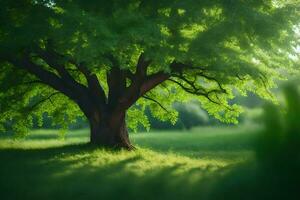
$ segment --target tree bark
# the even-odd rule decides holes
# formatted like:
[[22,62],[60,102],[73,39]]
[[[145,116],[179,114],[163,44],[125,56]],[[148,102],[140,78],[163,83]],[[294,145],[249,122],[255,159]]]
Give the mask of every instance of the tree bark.
[[112,148],[124,148],[129,150],[133,150],[135,148],[134,147],[130,142],[128,133],[125,120],[125,112],[119,112],[117,113],[110,114],[104,113],[96,113],[95,112],[93,116],[88,117],[88,119],[90,123],[90,143],[99,146],[107,147]]

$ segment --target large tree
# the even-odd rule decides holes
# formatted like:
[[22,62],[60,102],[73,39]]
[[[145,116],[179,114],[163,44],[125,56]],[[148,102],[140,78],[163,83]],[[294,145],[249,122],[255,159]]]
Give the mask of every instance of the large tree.
[[16,132],[23,132],[33,124],[33,119],[37,119],[40,123],[44,112],[56,123],[64,127],[78,117],[86,117],[91,125],[90,141],[95,144],[131,148],[125,120],[132,129],[140,123],[148,127],[149,123],[143,112],[147,106],[153,115],[162,120],[176,121],[176,112],[172,111],[172,102],[177,101],[184,101],[193,97],[198,99],[204,109],[220,120],[235,123],[241,110],[240,106],[233,104],[232,99],[237,95],[246,95],[251,92],[267,99],[273,99],[270,89],[276,85],[275,81],[296,70],[294,63],[298,61],[299,39],[299,1],[272,0],[151,0],[1,0],[0,7],[0,113],[0,129],[12,128]]

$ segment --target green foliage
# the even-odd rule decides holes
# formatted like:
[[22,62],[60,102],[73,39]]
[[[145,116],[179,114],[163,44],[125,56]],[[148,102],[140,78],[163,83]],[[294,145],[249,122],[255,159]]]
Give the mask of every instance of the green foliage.
[[[249,1],[209,0],[162,1],[146,0],[114,0],[110,1],[60,0],[2,0],[0,4],[0,72],[0,128],[7,127],[7,122],[13,121],[14,129],[20,132],[31,125],[33,116],[40,119],[44,111],[53,118],[53,122],[63,127],[82,115],[79,108],[72,101],[60,94],[50,97],[55,91],[47,86],[39,84],[26,84],[37,78],[7,63],[6,57],[19,57],[37,47],[43,49],[50,40],[55,52],[72,58],[79,63],[85,62],[91,72],[97,75],[107,95],[106,72],[112,68],[113,63],[107,58],[107,54],[113,55],[122,68],[134,72],[139,55],[144,52],[147,58],[152,61],[147,73],[151,74],[159,71],[170,72],[170,63],[174,61],[186,63],[191,68],[198,68],[196,72],[192,70],[183,70],[183,74],[187,80],[193,82],[204,91],[219,91],[220,84],[227,93],[211,92],[206,96],[200,95],[198,99],[204,109],[211,115],[224,122],[237,123],[237,117],[242,110],[240,106],[229,102],[238,94],[247,95],[250,91],[263,98],[276,101],[270,92],[270,88],[276,87],[276,80],[285,78],[290,73],[299,69],[299,56],[295,50],[299,45],[299,1],[269,1],[253,0]],[[141,98],[128,112],[129,127],[135,130],[139,122],[149,129],[149,121],[143,114],[147,105],[150,109],[152,114],[160,120],[168,120],[175,124],[178,115],[172,108],[172,102],[177,101],[183,102],[192,98],[194,94],[188,94],[175,82],[167,81],[162,85],[158,86],[146,95],[158,101],[168,110],[168,114],[156,103]],[[75,72],[72,64],[63,61],[74,79],[86,86],[86,84],[82,74]],[[32,110],[24,109],[46,98],[50,98]],[[47,65],[37,58],[34,63],[39,63],[43,68],[51,71]],[[179,82],[185,87],[187,83],[175,77],[175,81]],[[206,76],[197,76],[198,72],[203,72]]]
[[143,109],[135,108],[130,109],[127,114],[127,121],[129,121],[128,127],[135,132],[137,132],[138,126],[141,125],[147,129],[148,131],[150,128],[150,124],[147,116],[143,114],[145,113],[144,112],[145,106]]
[[[268,105],[265,111],[265,123],[266,129],[261,136],[258,145],[257,154],[259,160],[265,164],[269,165],[273,165],[274,168],[279,167],[287,167],[285,168],[295,167],[300,165],[300,155],[298,149],[300,142],[300,107],[299,103],[300,99],[300,95],[299,86],[289,83],[284,89],[285,101],[283,107],[276,107],[273,105]],[[296,158],[292,161],[290,157]]]

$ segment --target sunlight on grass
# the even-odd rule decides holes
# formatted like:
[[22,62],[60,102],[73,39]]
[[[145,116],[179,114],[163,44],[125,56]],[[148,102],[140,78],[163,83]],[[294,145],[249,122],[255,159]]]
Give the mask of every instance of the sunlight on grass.
[[[239,163],[244,162],[253,158],[252,140],[255,135],[250,132],[246,133],[244,128],[203,128],[190,131],[176,132],[155,132],[131,134],[131,138],[137,149],[136,151],[116,151],[92,147],[86,144],[88,140],[88,130],[72,131],[62,140],[57,131],[49,130],[37,130],[24,139],[12,140],[4,136],[0,141],[0,149],[1,163],[0,167],[1,179],[6,181],[0,183],[5,199],[15,199],[19,198],[26,199],[38,197],[45,199],[55,199],[62,196],[66,199],[120,199],[124,197],[131,199],[175,199],[191,199],[207,195],[213,182],[212,176],[234,166]],[[9,192],[12,187],[17,188],[18,193]],[[36,188],[35,193],[32,192],[32,188]],[[161,194],[158,198],[157,193]]]
[[227,166],[229,163],[222,161],[215,160],[211,159],[193,159],[183,156],[179,156],[171,153],[165,154],[158,153],[150,150],[140,149],[138,151],[132,152],[123,151],[119,152],[114,152],[106,150],[92,150],[94,151],[75,155],[61,155],[52,159],[48,162],[53,162],[53,159],[60,162],[68,162],[73,164],[69,165],[70,169],[69,172],[72,173],[72,169],[77,169],[83,167],[90,167],[92,168],[105,167],[105,165],[113,165],[119,162],[123,162],[127,160],[131,161],[125,165],[123,170],[127,172],[133,173],[139,176],[142,176],[147,174],[154,170],[162,169],[168,167],[177,166],[176,170],[174,170],[174,173],[178,174],[186,172],[192,169],[207,170],[207,169],[212,170]]

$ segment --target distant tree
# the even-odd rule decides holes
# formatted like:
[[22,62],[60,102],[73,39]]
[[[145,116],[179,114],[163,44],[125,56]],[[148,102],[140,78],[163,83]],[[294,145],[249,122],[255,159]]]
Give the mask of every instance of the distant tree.
[[128,136],[125,119],[131,128],[141,123],[148,128],[149,122],[143,113],[146,107],[150,108],[152,115],[162,120],[176,121],[177,113],[171,110],[173,101],[184,101],[196,95],[203,108],[220,120],[234,123],[241,110],[240,106],[228,103],[238,93],[245,95],[250,91],[266,99],[272,98],[269,88],[275,86],[274,80],[293,71],[293,62],[299,58],[295,51],[299,42],[299,1],[273,0],[183,0],[108,0],[0,0],[0,58],[1,62],[0,93],[1,125],[10,120],[14,132],[24,132],[31,126],[33,117],[41,117],[44,112],[51,116],[54,122],[64,127],[79,116],[84,116],[88,119],[91,131],[90,142],[103,146],[132,148]]
[[178,113],[178,119],[179,119],[182,126],[187,129],[191,129],[192,127],[204,125],[208,125],[209,121],[209,118],[207,112],[206,112],[200,108],[199,104],[196,103],[192,101],[189,102],[185,104],[178,104],[178,103],[174,105],[175,108]]
[[[174,110],[179,113],[178,114],[177,120],[175,124],[173,124],[169,121],[162,121],[152,116],[150,110],[146,109],[145,113],[151,125],[151,129],[164,130],[177,130],[190,129],[194,127],[206,125],[213,125],[213,121],[218,121],[212,117],[209,117],[208,113],[205,110],[201,109],[199,102],[189,101],[190,102],[181,103],[175,102],[173,105]],[[133,130],[136,131],[138,130]]]

